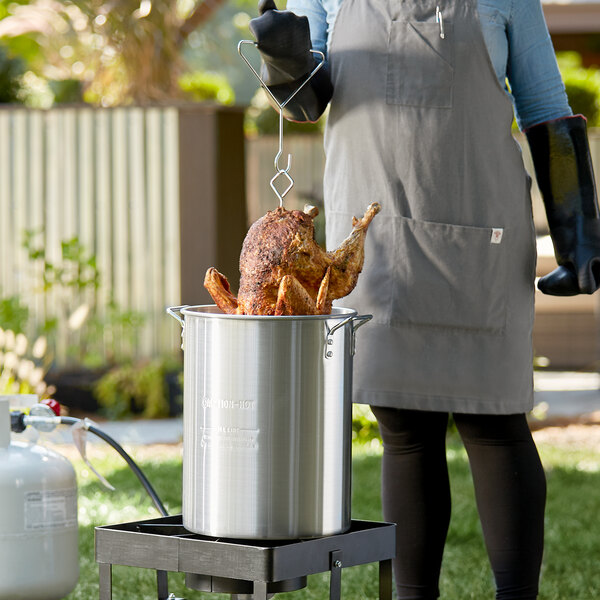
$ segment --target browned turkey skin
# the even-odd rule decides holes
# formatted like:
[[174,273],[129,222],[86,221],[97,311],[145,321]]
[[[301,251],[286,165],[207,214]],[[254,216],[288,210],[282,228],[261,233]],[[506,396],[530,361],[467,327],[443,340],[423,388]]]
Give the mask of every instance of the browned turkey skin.
[[317,207],[306,207],[304,212],[296,210],[289,211],[281,207],[269,212],[251,226],[244,241],[240,258],[240,286],[237,298],[232,294],[227,278],[214,268],[209,268],[206,274],[204,284],[219,308],[226,314],[269,315],[301,315],[330,314],[333,300],[347,296],[355,287],[364,262],[364,243],[368,226],[381,207],[378,203],[372,203],[361,219],[353,218],[353,230],[337,249],[330,252],[322,249],[314,239],[314,219],[318,212]]

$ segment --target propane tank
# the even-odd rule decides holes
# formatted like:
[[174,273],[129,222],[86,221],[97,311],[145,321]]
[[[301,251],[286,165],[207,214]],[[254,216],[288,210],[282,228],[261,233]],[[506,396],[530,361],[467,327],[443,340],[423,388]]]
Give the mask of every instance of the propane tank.
[[75,471],[69,461],[61,455],[39,445],[20,442],[11,442],[9,399],[0,397],[0,600],[61,600],[74,589],[79,576],[78,557],[77,491]]

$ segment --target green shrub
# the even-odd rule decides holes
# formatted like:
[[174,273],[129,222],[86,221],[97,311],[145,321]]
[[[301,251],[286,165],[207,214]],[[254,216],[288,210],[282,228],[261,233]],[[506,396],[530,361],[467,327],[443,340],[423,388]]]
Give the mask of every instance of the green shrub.
[[81,81],[76,79],[63,79],[61,80],[50,80],[48,83],[50,89],[54,97],[54,102],[57,104],[72,103],[83,103],[83,86]]
[[179,80],[179,86],[192,100],[199,102],[206,102],[211,101],[226,105],[231,105],[235,100],[235,95],[233,89],[224,75],[216,73],[204,72],[199,71],[183,75]]
[[0,103],[15,103],[20,102],[21,80],[25,70],[23,63],[20,59],[10,56],[7,50],[4,46],[0,45]]
[[176,374],[182,368],[178,360],[168,358],[153,360],[137,364],[129,364],[112,368],[94,385],[94,394],[105,416],[112,419],[122,419],[138,415],[144,418],[161,418],[170,416],[171,408],[169,401],[169,387],[167,381],[169,375]]
[[29,316],[29,308],[23,303],[18,295],[14,295],[0,298],[0,328],[11,330],[17,334],[25,332]]
[[588,120],[588,126],[600,126],[600,69],[582,67],[581,56],[575,52],[565,52],[556,54],[569,101],[574,114],[583,114]]

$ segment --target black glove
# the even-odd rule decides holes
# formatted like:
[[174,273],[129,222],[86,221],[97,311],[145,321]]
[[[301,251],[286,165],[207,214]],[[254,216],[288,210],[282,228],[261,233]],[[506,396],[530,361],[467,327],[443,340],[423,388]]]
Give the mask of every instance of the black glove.
[[257,42],[257,46],[263,60],[261,71],[261,76],[268,86],[277,85],[293,82],[307,75],[314,67],[314,59],[311,51],[311,44],[309,24],[307,17],[295,15],[292,11],[278,11],[273,0],[261,0],[258,5],[260,17],[251,20],[249,26],[250,30]]
[[[288,11],[278,11],[273,0],[260,0],[258,6],[260,16],[250,21],[249,27],[257,42],[257,47],[262,57],[261,77],[280,104],[292,95],[317,65],[311,50],[310,30],[307,18]],[[296,121],[316,121],[324,111],[333,93],[330,79],[323,66],[306,85],[284,108],[284,117]]]
[[531,149],[537,180],[544,202],[558,267],[553,271],[539,280],[538,287],[545,294],[564,296],[594,293],[600,286],[600,213],[598,207],[594,176],[586,130],[586,120],[582,115],[563,118],[536,125],[525,131]]

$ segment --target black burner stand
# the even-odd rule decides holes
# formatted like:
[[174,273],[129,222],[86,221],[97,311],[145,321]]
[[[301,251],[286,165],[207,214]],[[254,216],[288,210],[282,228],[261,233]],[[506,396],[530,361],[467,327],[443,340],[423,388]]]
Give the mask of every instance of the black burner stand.
[[294,584],[312,574],[330,571],[330,600],[341,600],[341,568],[379,561],[379,600],[392,600],[392,577],[391,560],[395,554],[395,524],[352,520],[351,529],[347,533],[312,539],[275,541],[271,540],[236,540],[210,537],[194,534],[183,528],[181,515],[116,525],[97,527],[95,531],[96,560],[99,564],[99,600],[112,600],[112,564],[153,569],[157,571],[158,600],[169,599],[167,572],[183,572],[193,577],[247,581],[251,587],[253,600],[267,600],[273,591],[286,589],[285,581],[291,582],[288,589],[299,589]]

